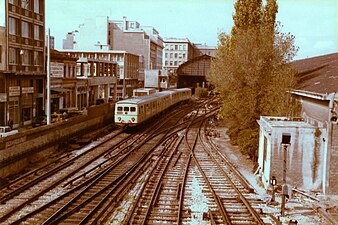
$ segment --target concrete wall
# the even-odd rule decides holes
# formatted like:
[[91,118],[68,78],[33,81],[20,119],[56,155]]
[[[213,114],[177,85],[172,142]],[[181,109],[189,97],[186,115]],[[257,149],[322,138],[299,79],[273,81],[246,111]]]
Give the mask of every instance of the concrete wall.
[[[327,134],[325,128],[316,128],[303,122],[281,121],[277,126],[277,122],[267,121],[261,118],[259,122],[260,126],[260,140],[258,161],[263,184],[267,188],[269,185],[270,179],[273,175],[277,178],[278,184],[282,184],[283,178],[284,156],[284,152],[286,149],[286,156],[285,160],[286,164],[286,183],[305,190],[315,189],[320,190],[322,189],[323,179],[324,159],[325,155],[326,143],[324,140]],[[291,144],[285,149],[282,143],[281,145],[283,133],[287,133],[291,135]]]
[[50,125],[28,130],[5,138],[0,139],[0,179],[23,170],[28,164],[34,162],[42,157],[48,157],[49,154],[57,149],[60,143],[80,134],[83,134],[91,130],[100,128],[106,123],[113,121],[113,117],[114,105],[108,103],[97,106],[89,107],[87,111],[87,115],[83,115],[68,119],[59,123],[52,124]]
[[329,194],[338,195],[338,124],[333,124],[332,127],[332,135],[331,148],[329,152],[330,156],[329,167],[329,174],[328,183],[327,187],[328,187],[327,193]]

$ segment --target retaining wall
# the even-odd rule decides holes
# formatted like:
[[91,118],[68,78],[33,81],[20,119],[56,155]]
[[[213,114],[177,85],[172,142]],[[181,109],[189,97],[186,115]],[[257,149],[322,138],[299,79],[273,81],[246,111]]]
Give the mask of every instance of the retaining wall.
[[113,104],[106,103],[96,106],[89,107],[86,114],[67,119],[61,122],[32,129],[29,129],[4,138],[0,138],[0,180],[10,175],[20,172],[31,163],[35,162],[42,157],[48,157],[48,155],[58,149],[60,143],[62,143],[72,137],[86,133],[92,130],[97,129],[108,123],[113,122],[114,108]]

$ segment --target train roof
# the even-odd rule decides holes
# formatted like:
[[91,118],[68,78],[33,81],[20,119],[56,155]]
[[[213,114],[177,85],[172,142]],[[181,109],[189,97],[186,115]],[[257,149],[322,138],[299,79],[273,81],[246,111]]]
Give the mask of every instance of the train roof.
[[147,103],[149,101],[154,100],[152,99],[156,98],[168,95],[172,94],[166,91],[165,91],[163,92],[159,92],[152,94],[144,96],[136,97],[119,101],[118,100],[117,104],[138,104]]
[[143,104],[148,102],[149,101],[153,100],[155,98],[162,97],[168,95],[170,95],[176,92],[181,92],[186,91],[191,89],[187,88],[183,88],[181,89],[172,89],[160,92],[158,92],[148,95],[136,97],[119,101],[115,104]]

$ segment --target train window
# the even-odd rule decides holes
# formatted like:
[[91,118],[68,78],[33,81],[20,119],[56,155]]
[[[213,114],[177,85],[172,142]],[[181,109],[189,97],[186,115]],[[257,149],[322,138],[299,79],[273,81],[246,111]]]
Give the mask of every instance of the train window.
[[136,107],[130,107],[130,111],[133,112],[137,111],[136,110]]
[[117,108],[118,111],[122,111],[123,109],[124,108],[120,106],[118,107]]
[[124,111],[126,112],[129,111],[129,107],[124,107]]

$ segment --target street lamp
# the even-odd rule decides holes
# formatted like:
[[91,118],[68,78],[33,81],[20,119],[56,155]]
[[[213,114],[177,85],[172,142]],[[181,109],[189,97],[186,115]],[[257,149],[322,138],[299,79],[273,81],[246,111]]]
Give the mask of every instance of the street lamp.
[[[283,187],[286,187],[286,173],[287,167],[286,169],[287,164],[286,159],[287,161],[287,149],[289,145],[290,147],[291,141],[291,134],[289,133],[283,133],[282,136],[282,143],[281,143],[283,147],[284,151],[283,158]],[[281,212],[281,216],[284,217],[285,215],[285,214],[286,192],[285,194],[282,190],[282,197]]]

